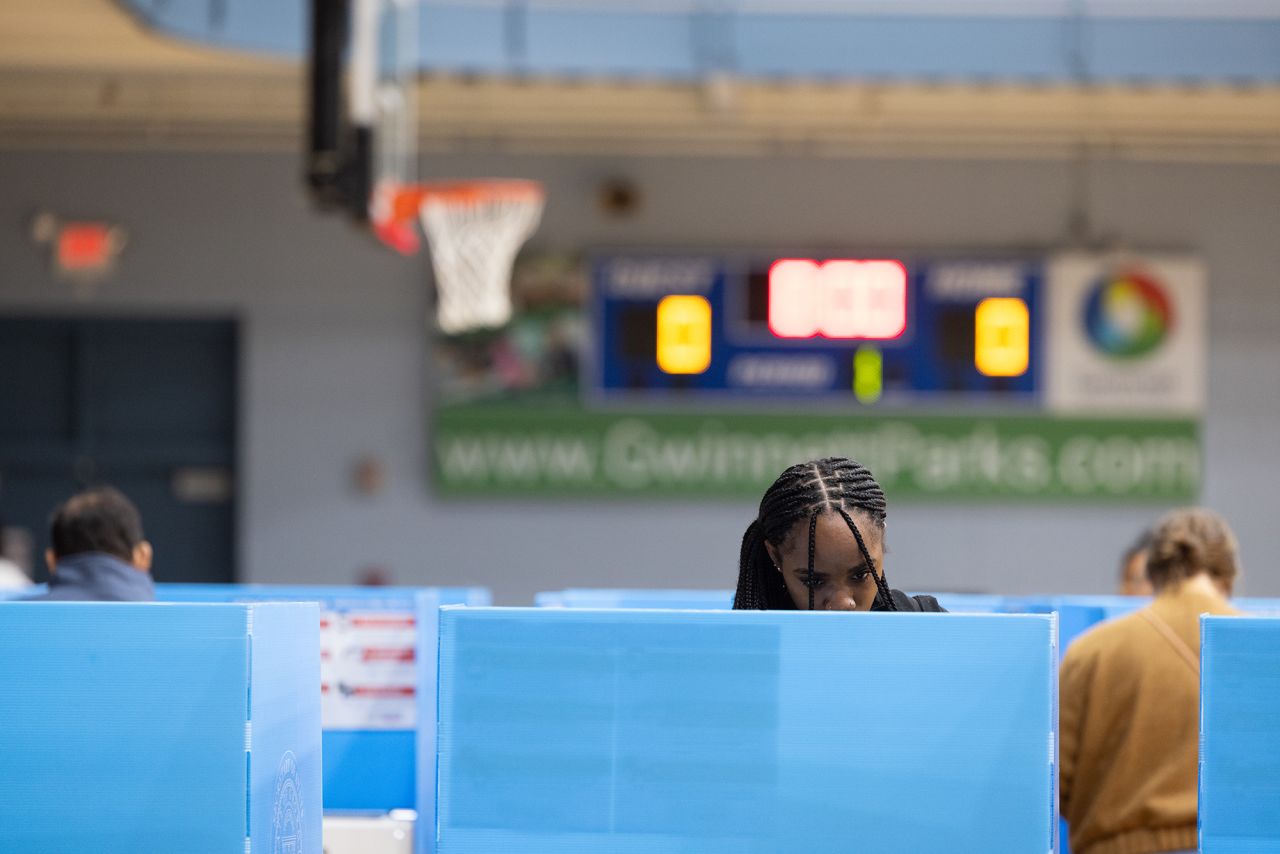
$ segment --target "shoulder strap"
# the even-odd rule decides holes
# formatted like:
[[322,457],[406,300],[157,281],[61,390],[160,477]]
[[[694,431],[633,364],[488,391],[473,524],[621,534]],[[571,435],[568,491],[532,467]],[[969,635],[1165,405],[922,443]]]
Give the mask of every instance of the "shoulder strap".
[[1200,671],[1200,663],[1198,657],[1185,642],[1182,638],[1177,635],[1165,620],[1148,607],[1141,610],[1137,613],[1156,630],[1171,646],[1191,669],[1198,678]]

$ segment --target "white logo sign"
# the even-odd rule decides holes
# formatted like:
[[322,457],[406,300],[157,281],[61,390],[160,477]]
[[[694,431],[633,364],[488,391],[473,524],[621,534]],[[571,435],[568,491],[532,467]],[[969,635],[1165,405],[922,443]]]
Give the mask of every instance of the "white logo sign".
[[1206,324],[1206,272],[1198,260],[1183,256],[1119,256],[1073,253],[1055,256],[1048,265],[1046,279],[1046,312],[1045,385],[1048,408],[1059,413],[1080,413],[1198,415],[1204,408],[1207,341]]

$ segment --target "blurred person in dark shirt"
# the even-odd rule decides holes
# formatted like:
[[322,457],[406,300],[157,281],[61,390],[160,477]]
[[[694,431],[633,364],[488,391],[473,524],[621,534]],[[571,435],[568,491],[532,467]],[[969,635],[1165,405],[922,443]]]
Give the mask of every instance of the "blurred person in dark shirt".
[[144,536],[139,511],[128,498],[112,487],[102,486],[79,492],[55,509],[50,526],[50,547],[45,554],[51,575],[47,592],[30,597],[27,601],[154,601],[155,591],[150,572],[154,550]]

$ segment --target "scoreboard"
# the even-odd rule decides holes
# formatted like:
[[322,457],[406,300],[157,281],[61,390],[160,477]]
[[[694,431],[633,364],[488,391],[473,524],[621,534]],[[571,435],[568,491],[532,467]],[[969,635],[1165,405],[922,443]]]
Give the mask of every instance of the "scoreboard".
[[596,255],[591,262],[594,333],[586,378],[588,395],[603,401],[702,403],[718,400],[813,400],[859,407],[984,404],[1032,408],[1043,405],[1044,263],[1034,260],[907,260],[893,257],[775,256],[728,254],[634,254]]
[[441,341],[448,351],[432,424],[434,470],[444,494],[758,497],[761,485],[798,459],[843,454],[865,462],[897,500],[1081,500],[1185,502],[1196,498],[1203,464],[1198,431],[1206,400],[1208,270],[1192,252],[1064,248],[1020,255],[976,250],[944,256],[667,249],[601,249],[579,264],[558,259],[528,266],[512,285],[519,311],[510,327],[491,335]]

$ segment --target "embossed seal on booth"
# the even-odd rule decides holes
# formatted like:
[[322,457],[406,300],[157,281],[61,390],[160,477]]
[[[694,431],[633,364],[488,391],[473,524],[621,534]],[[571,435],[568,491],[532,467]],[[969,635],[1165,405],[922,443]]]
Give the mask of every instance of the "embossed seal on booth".
[[304,811],[298,775],[296,758],[292,751],[286,751],[282,756],[277,772],[275,784],[275,796],[273,814],[273,854],[302,854],[302,823]]

